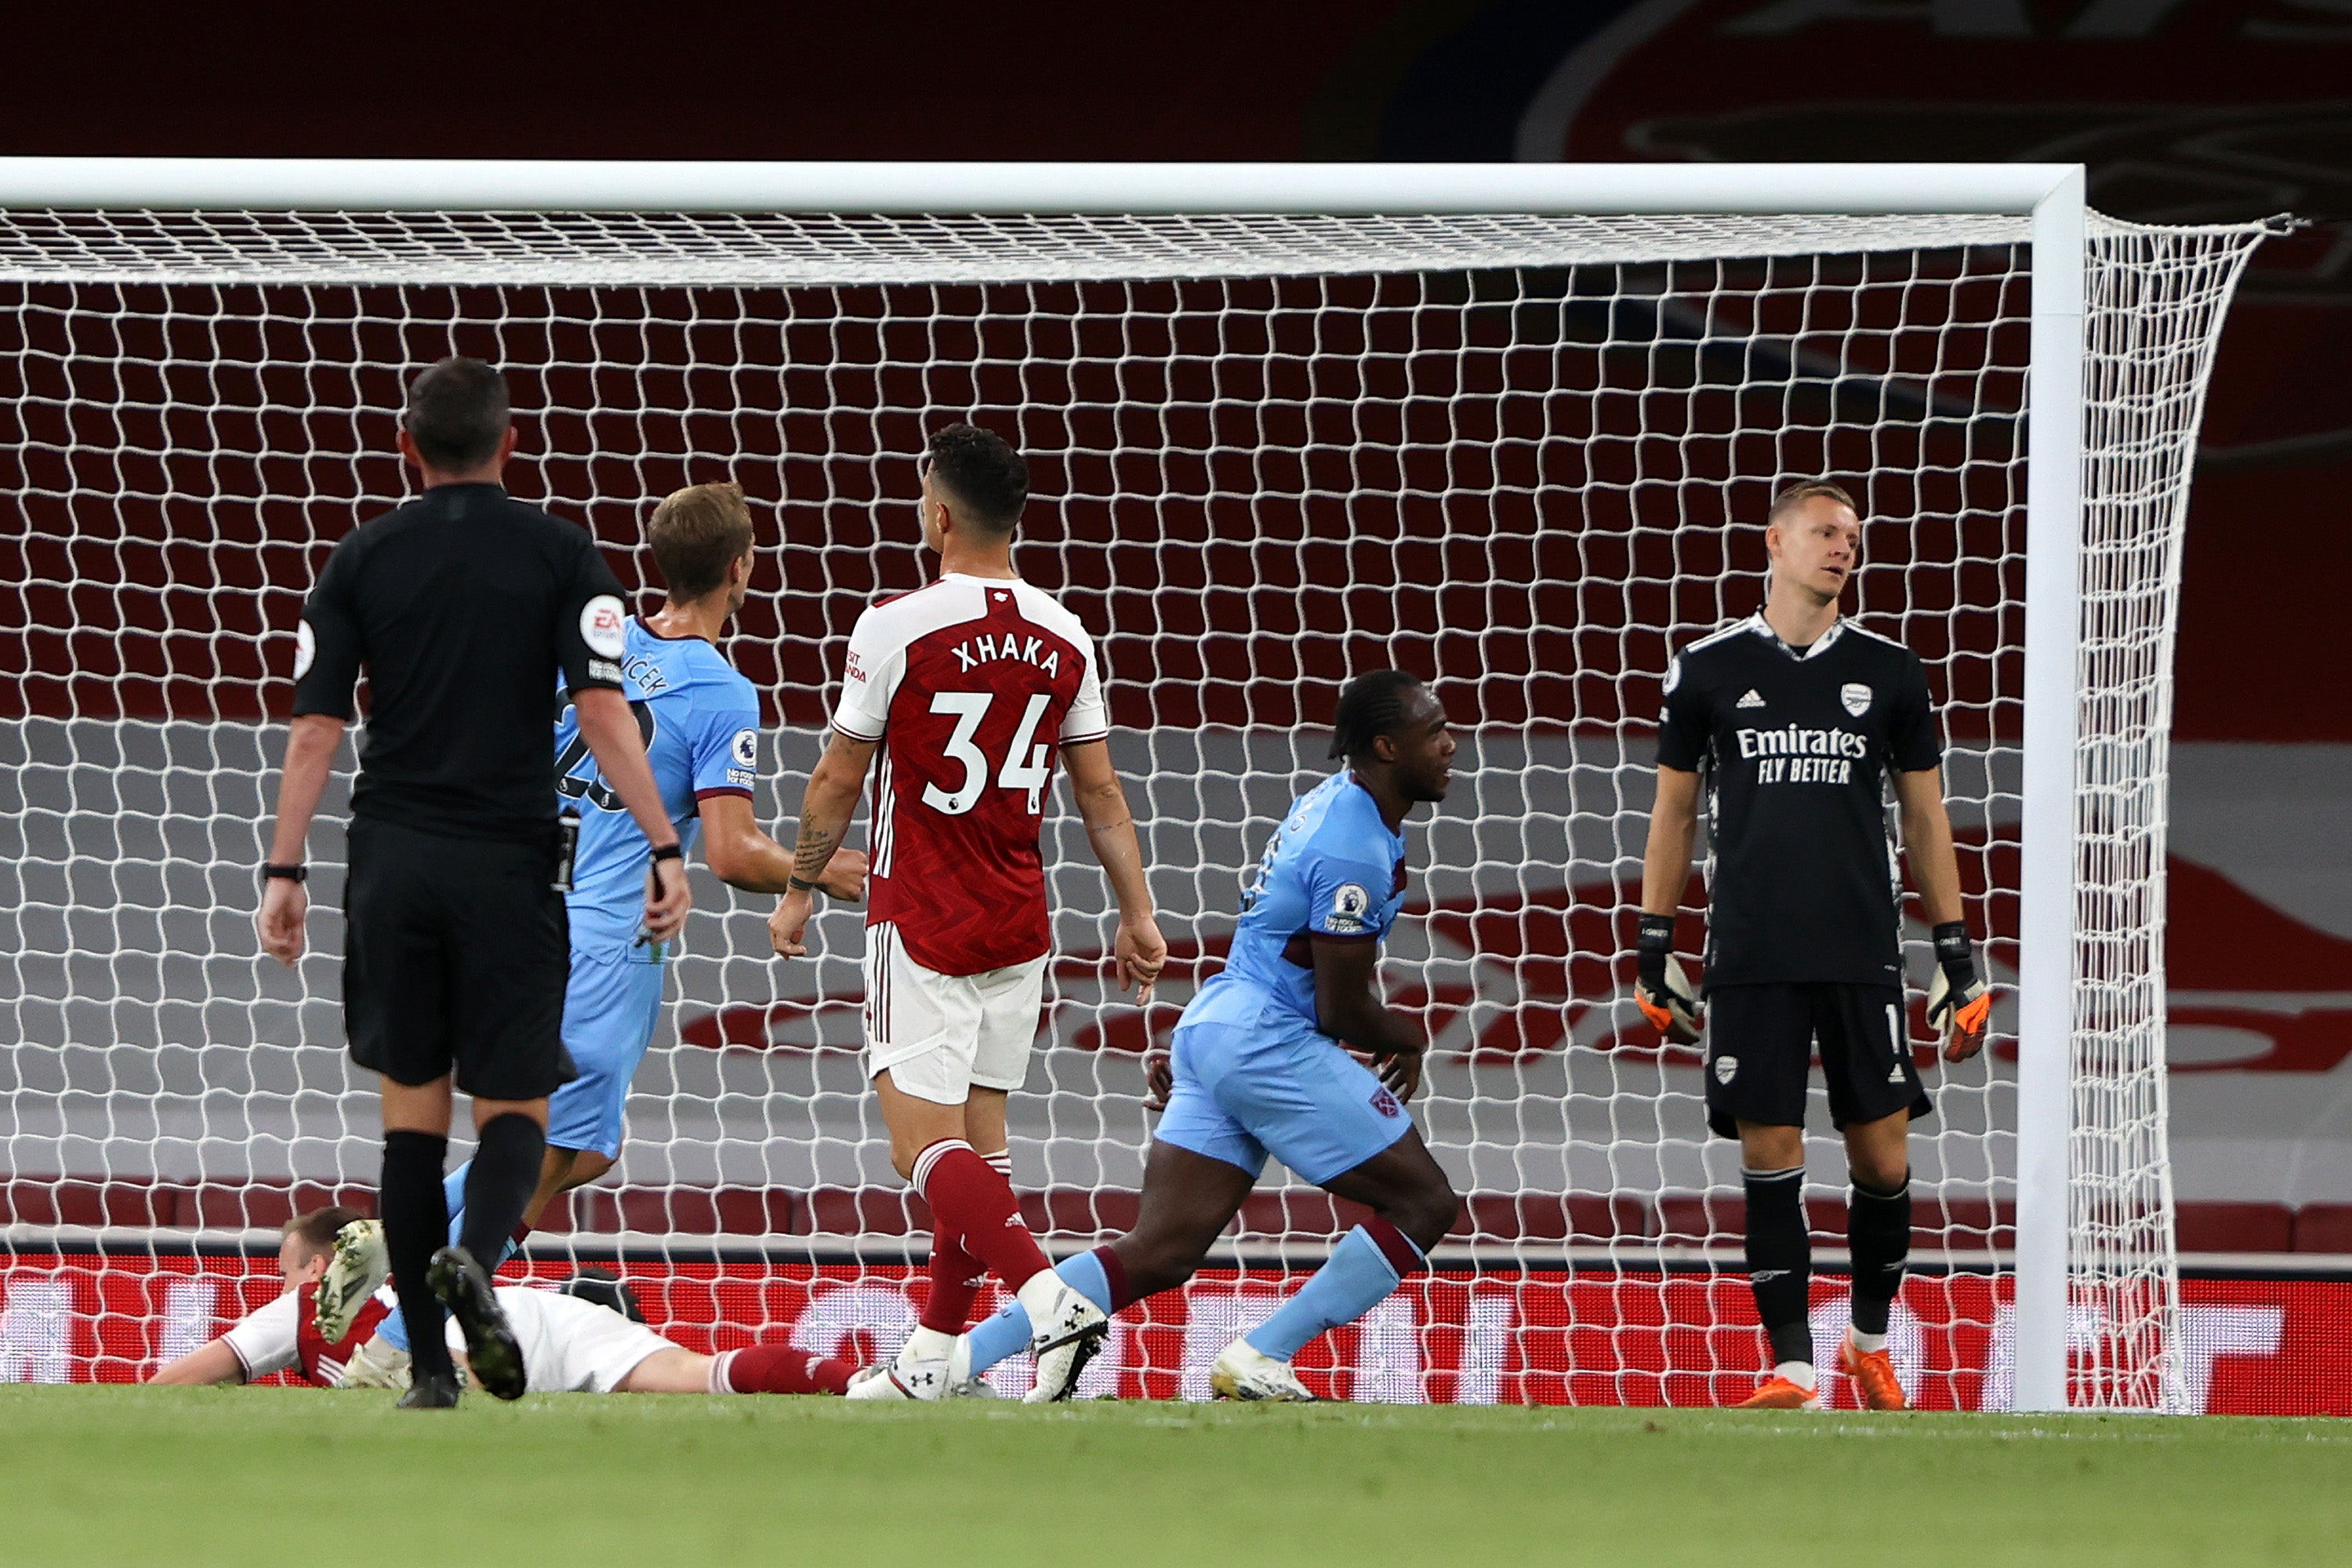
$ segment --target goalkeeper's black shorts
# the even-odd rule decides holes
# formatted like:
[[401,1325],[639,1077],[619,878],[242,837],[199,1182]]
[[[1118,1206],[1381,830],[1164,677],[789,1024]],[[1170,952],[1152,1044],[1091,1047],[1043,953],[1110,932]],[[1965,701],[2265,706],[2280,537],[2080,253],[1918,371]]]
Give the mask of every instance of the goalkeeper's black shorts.
[[1818,1045],[1833,1125],[1876,1121],[1906,1109],[1915,1121],[1932,1110],[1911,1053],[1904,994],[1899,986],[1836,983],[1735,984],[1707,989],[1706,1018],[1706,1100],[1710,1128],[1720,1136],[1737,1137],[1737,1121],[1780,1126],[1804,1125],[1811,1062]]
[[443,837],[355,816],[349,829],[343,997],[352,1057],[359,1066],[410,1086],[424,1085],[454,1071],[457,1088],[471,1096],[497,1100],[538,1100],[577,1076],[561,1035],[569,964],[568,919],[562,895],[552,888],[558,852],[552,823],[544,842]]

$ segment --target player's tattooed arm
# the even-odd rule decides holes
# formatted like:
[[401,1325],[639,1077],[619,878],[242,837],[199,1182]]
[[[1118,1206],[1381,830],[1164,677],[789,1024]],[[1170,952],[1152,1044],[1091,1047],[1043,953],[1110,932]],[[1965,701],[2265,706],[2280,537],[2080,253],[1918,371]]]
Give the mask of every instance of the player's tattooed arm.
[[[810,779],[804,793],[793,854],[793,882],[814,884],[823,877],[845,837],[878,742],[857,741],[836,731]],[[813,909],[813,888],[789,887],[769,923],[773,950],[786,957],[803,956],[807,951],[802,940]]]
[[[803,875],[795,854],[763,833],[755,821],[751,801],[745,795],[715,793],[698,803],[706,858],[713,873],[732,887],[747,892],[780,895],[788,891],[793,879]],[[804,878],[831,898],[853,903],[863,900],[867,868],[866,857],[853,848],[835,847],[817,876]]]
[[1410,1100],[1418,1086],[1426,1041],[1412,1022],[1385,1007],[1380,994],[1377,971],[1380,956],[1379,942],[1366,938],[1339,938],[1312,934],[1310,943],[1318,1023],[1324,1031],[1372,1058],[1383,1082],[1402,1100]]
[[803,820],[794,849],[793,875],[801,880],[814,882],[821,876],[831,860],[839,844],[841,835],[822,826]]

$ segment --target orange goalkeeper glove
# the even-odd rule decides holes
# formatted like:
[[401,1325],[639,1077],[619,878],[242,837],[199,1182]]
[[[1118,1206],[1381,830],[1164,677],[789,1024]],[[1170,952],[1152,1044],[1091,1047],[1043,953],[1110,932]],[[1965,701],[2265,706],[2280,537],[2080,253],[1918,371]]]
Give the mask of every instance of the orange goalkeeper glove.
[[1949,1062],[1964,1061],[1977,1054],[1984,1045],[1992,1001],[1990,991],[1977,974],[1971,944],[1964,922],[1953,921],[1937,925],[1932,931],[1938,966],[1931,981],[1927,1011],[1927,1023],[1941,1034],[1943,1058]]
[[1636,1001],[1641,1012],[1666,1042],[1677,1045],[1691,1045],[1699,1042],[1703,1021],[1697,998],[1674,952],[1675,916],[1646,913],[1641,916],[1637,943],[1638,973]]

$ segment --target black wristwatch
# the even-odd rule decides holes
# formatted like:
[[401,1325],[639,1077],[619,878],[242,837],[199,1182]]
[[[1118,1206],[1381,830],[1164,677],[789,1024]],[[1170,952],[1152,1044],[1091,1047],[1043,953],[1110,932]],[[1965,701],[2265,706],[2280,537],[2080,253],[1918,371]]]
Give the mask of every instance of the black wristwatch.
[[649,858],[649,862],[656,863],[669,859],[684,859],[683,841],[651,848]]
[[307,866],[300,864],[285,865],[264,863],[260,868],[260,879],[265,886],[271,879],[285,879],[299,884],[307,881]]

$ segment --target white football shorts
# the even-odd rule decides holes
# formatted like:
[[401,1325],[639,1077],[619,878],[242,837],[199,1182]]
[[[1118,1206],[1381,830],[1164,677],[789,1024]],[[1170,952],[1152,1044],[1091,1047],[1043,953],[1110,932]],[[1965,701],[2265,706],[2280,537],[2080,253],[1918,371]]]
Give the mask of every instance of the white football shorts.
[[894,923],[869,926],[864,963],[865,984],[866,1074],[870,1079],[887,1069],[899,1091],[942,1105],[962,1106],[974,1087],[1011,1092],[1023,1085],[1039,1024],[1046,956],[971,975],[945,975],[922,966],[907,954]]
[[[646,1327],[597,1303],[550,1290],[523,1287],[499,1287],[495,1293],[521,1350],[528,1393],[576,1392],[609,1394],[639,1364],[656,1352],[677,1347]],[[451,1349],[463,1352],[462,1333],[453,1317],[448,1323]]]

